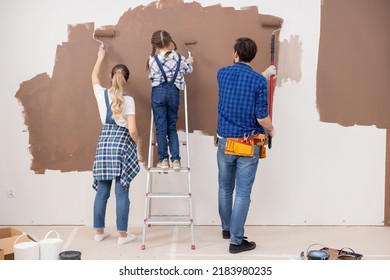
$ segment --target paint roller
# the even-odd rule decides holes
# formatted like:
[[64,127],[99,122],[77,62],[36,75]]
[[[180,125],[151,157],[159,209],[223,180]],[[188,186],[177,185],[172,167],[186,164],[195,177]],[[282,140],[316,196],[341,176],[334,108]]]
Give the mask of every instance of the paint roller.
[[94,31],[93,35],[93,39],[101,44],[101,47],[104,47],[104,42],[96,38],[99,37],[99,38],[106,37],[114,37],[115,35],[115,30],[113,29],[98,29]]
[[[187,41],[189,42],[185,42],[184,44],[187,50],[188,50],[188,46],[194,45],[197,44],[197,41]],[[191,51],[188,51],[188,56],[190,57],[192,56]]]
[[[281,30],[282,22],[283,24],[283,19],[267,15],[263,16],[262,26],[264,27],[276,29],[272,32],[271,37],[271,65],[274,65],[274,61],[275,41],[275,33]],[[272,121],[273,109],[274,81],[274,77],[273,74],[270,78],[269,95],[269,115]],[[268,136],[268,148],[271,149],[272,145],[272,137]]]

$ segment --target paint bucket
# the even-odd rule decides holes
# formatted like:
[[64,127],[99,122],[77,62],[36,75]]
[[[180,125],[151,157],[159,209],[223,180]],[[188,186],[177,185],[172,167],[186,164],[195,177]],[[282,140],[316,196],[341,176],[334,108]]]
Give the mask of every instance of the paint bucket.
[[63,251],[65,252],[61,252],[59,255],[60,260],[81,260],[81,252],[77,251]]
[[[59,254],[62,252],[63,248],[63,240],[59,238],[59,236],[58,232],[54,231],[49,231],[46,235],[43,240],[39,241],[40,255],[40,259],[43,260],[59,260]],[[51,233],[55,233],[56,234],[56,238],[48,238],[48,237]]]
[[22,236],[26,236],[28,235],[24,233],[17,238],[16,239],[14,243],[14,256],[15,260],[39,260],[39,243],[35,241],[29,241],[17,243],[17,242]]

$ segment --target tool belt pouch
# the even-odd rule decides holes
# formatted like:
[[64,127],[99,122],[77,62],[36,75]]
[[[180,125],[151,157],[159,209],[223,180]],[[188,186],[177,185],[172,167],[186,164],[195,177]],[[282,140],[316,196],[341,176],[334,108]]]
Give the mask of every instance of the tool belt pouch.
[[259,158],[262,159],[266,158],[266,149],[264,145],[261,145],[260,148],[260,153]]
[[266,158],[266,153],[265,142],[265,138],[266,140],[265,134],[259,134],[254,137],[254,142],[258,147],[259,145],[260,150],[259,154],[259,158],[262,159]]
[[254,154],[254,139],[252,138],[246,138],[248,139],[240,138],[227,138],[226,140],[225,151],[224,149],[225,154],[235,155],[242,156],[253,156]]

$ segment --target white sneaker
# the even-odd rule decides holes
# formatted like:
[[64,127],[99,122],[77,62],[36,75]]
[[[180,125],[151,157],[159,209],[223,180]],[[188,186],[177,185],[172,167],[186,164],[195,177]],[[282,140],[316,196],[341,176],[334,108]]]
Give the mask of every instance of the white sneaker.
[[133,234],[127,233],[127,237],[118,237],[118,245],[123,245],[131,242],[135,240],[136,240],[136,236]]
[[174,160],[172,164],[173,170],[179,170],[181,168],[181,164],[179,160]]
[[106,238],[110,236],[110,234],[108,233],[104,233],[102,234],[96,234],[94,238],[94,239],[96,242],[100,242],[104,240]]
[[169,169],[169,163],[168,159],[164,159],[163,161],[159,161],[157,164],[157,168],[158,168],[165,169],[163,170]]

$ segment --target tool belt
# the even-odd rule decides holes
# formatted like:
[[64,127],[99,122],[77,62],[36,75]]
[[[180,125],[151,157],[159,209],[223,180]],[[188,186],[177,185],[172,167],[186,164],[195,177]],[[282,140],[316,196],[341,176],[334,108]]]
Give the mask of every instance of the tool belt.
[[265,136],[264,134],[260,134],[253,137],[231,138],[226,138],[226,143],[224,152],[226,154],[242,156],[250,156],[250,157],[254,155],[254,145],[256,145],[260,146],[260,158],[264,158],[266,157],[265,153],[265,149],[264,145],[265,141]]

